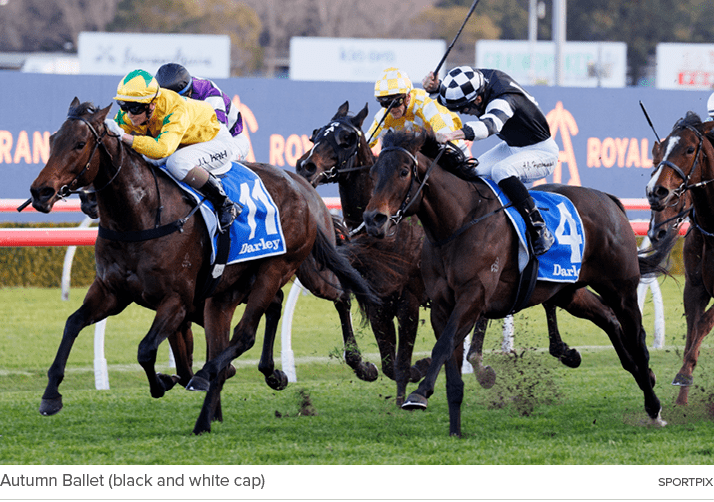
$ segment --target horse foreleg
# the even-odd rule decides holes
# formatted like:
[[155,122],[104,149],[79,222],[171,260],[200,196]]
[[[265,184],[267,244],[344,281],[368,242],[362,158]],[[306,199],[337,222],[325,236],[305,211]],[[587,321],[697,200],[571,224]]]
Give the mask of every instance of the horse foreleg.
[[177,375],[164,375],[157,372],[157,377],[162,380],[164,386],[168,391],[177,383],[185,387],[193,375],[192,367],[193,355],[193,335],[190,321],[186,321],[178,332],[170,334],[168,338],[176,365]]
[[41,400],[39,411],[42,415],[53,415],[59,412],[63,407],[62,396],[57,389],[63,380],[66,364],[74,342],[77,336],[82,329],[111,315],[116,315],[125,308],[127,304],[119,304],[116,297],[110,294],[100,285],[95,281],[90,288],[85,298],[82,306],[69,316],[66,322],[61,342],[54,360],[48,371],[48,383]]
[[266,322],[263,348],[259,362],[258,369],[265,376],[265,380],[268,386],[275,390],[284,390],[288,385],[288,379],[286,374],[279,369],[275,369],[273,353],[274,351],[274,343],[276,336],[279,321],[281,316],[284,294],[280,289],[269,306],[265,313]]
[[428,358],[417,361],[412,367],[411,363],[418,330],[419,318],[419,299],[407,291],[400,299],[397,309],[398,331],[399,335],[397,353],[395,364],[395,380],[397,384],[397,405],[402,406],[406,395],[406,387],[409,382],[417,382],[422,379],[430,362]]
[[473,368],[476,379],[482,388],[487,389],[492,388],[496,380],[496,372],[489,366],[483,366],[483,347],[485,335],[488,324],[488,318],[480,318],[475,325],[469,350],[466,358]]
[[163,396],[167,390],[173,386],[163,379],[155,370],[155,366],[158,347],[165,339],[181,330],[186,320],[186,309],[180,297],[174,296],[167,299],[157,307],[155,318],[149,331],[139,344],[137,355],[138,361],[146,373],[149,382],[151,397],[158,398]]
[[356,376],[361,380],[371,382],[376,380],[378,376],[378,371],[375,365],[368,361],[364,361],[363,359],[354,334],[351,311],[351,303],[349,299],[339,298],[334,303],[340,320],[343,338],[345,362],[352,368]]
[[446,389],[449,412],[450,432],[451,436],[461,437],[461,408],[464,392],[464,386],[461,371],[461,362],[463,358],[463,344],[458,344],[450,357],[445,361]]

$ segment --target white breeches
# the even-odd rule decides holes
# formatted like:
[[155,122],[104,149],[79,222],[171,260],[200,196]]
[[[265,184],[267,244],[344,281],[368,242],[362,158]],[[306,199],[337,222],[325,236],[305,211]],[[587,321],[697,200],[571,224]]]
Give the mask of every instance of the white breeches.
[[235,156],[234,160],[238,161],[245,160],[248,155],[250,151],[250,142],[246,134],[241,133],[236,136],[232,137],[235,144]]
[[553,137],[539,143],[524,147],[510,147],[504,140],[494,147],[478,157],[479,164],[476,170],[479,175],[488,177],[497,183],[504,179],[513,176],[519,178],[522,182],[527,183],[543,178],[553,172],[557,164],[559,155],[559,148]]
[[222,126],[218,133],[212,140],[180,147],[166,159],[166,167],[173,176],[180,180],[184,180],[189,172],[196,167],[201,167],[215,175],[223,174],[230,170],[236,154],[236,145],[230,133]]

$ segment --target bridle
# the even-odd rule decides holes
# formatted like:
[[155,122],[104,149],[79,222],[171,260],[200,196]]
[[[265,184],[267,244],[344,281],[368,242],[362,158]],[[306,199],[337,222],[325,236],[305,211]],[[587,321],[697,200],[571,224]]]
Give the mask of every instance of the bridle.
[[[105,127],[104,132],[100,135],[91,123],[82,116],[69,114],[68,117],[69,120],[78,120],[85,123],[94,137],[95,142],[87,162],[82,170],[74,178],[70,183],[62,186],[57,193],[58,198],[63,199],[73,194],[87,194],[96,193],[105,189],[115,180],[122,168],[124,162],[120,162],[118,169],[114,164],[114,160],[111,154],[102,140],[109,134]],[[109,181],[101,188],[92,190],[88,190],[83,188],[74,191],[70,187],[76,183],[88,171],[94,156],[100,145],[108,156],[111,164],[115,168],[115,172]],[[120,149],[122,153],[122,161],[123,159],[123,149]]]
[[[406,213],[411,206],[425,187],[432,171],[447,148],[458,148],[448,142],[438,153],[425,173],[423,180],[419,181],[418,164],[418,159],[409,151],[403,147],[395,146],[391,146],[383,148],[380,153],[391,151],[399,151],[408,155],[412,162],[412,178],[410,181],[410,186],[400,207],[394,215],[389,217],[389,221],[396,225],[404,218]],[[462,234],[471,227],[477,223],[504,210],[512,204],[500,206],[496,209],[469,221],[446,238],[438,241],[429,241],[436,247],[442,246],[452,241]],[[418,187],[412,196],[412,192],[416,181]]]
[[[703,134],[691,125],[685,125],[681,127],[690,131],[698,138],[698,142],[695,153],[693,162],[688,174],[676,164],[668,160],[661,161],[658,165],[656,171],[663,167],[672,169],[682,180],[682,183],[672,191],[674,201],[670,206],[674,207],[684,194],[688,191],[705,186],[714,181],[714,179],[705,180],[695,183],[689,183],[700,162],[700,152],[703,157],[707,156],[702,150],[704,138]],[[674,227],[678,228],[687,217],[692,213],[690,219],[695,226],[706,235],[710,236],[714,235],[702,229],[700,225],[695,221],[693,206],[681,211],[673,217],[659,223],[653,230],[670,223],[674,221]]]
[[[320,139],[327,141],[337,155],[337,162],[328,170],[322,172],[319,176],[325,179],[328,183],[333,181],[339,176],[346,173],[368,169],[372,166],[367,165],[354,167],[354,165],[360,146],[360,139],[363,135],[362,131],[347,120],[340,119],[331,122],[318,131],[313,136],[314,147],[311,150],[311,154],[320,143]],[[337,127],[343,127],[355,133],[357,139],[354,144],[348,150],[342,147],[337,143],[336,134]]]

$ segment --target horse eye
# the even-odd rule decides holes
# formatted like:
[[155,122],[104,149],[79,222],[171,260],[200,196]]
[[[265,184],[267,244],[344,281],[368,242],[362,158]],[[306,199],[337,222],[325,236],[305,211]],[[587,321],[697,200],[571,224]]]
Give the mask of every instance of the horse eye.
[[75,148],[75,149],[79,150],[84,149],[85,145],[86,147],[86,142],[78,142]]
[[409,174],[409,169],[405,168],[403,168],[400,173],[400,175],[402,178],[406,178]]
[[691,146],[690,146],[687,151],[688,154],[691,154],[695,152],[695,148]]

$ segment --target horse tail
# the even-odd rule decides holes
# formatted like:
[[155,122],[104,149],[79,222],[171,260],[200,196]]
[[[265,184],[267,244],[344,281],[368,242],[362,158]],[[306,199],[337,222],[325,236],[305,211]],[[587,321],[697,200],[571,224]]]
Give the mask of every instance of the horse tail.
[[316,239],[312,249],[311,253],[319,269],[328,269],[336,276],[344,290],[355,295],[357,301],[361,304],[375,305],[380,305],[381,301],[369,284],[351,264],[347,256],[350,251],[343,245],[335,246],[320,227],[318,228]]
[[638,259],[641,276],[650,275],[671,275],[665,266],[662,265],[668,258],[679,237],[679,229],[675,226],[671,226],[667,231],[666,235],[662,238],[658,239],[654,244],[651,243],[649,247],[638,251]]

